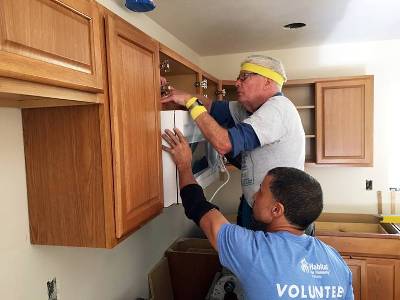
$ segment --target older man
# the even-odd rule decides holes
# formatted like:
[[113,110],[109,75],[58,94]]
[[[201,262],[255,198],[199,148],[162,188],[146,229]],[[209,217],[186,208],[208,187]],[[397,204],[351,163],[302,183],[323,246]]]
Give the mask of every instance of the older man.
[[202,189],[196,182],[191,170],[191,151],[187,142],[180,131],[176,129],[174,133],[167,129],[163,137],[171,147],[162,146],[164,150],[170,153],[179,170],[180,192],[186,216],[200,226],[213,246],[218,252],[220,262],[237,276],[245,293],[246,299],[252,300],[267,299],[340,299],[349,300],[354,299],[352,285],[352,274],[339,254],[332,248],[316,238],[304,235],[304,229],[317,219],[323,209],[322,191],[318,182],[303,171],[294,168],[280,167],[269,170],[254,196],[253,211],[255,219],[265,224],[264,231],[253,231],[229,223],[214,204],[206,201]]
[[253,196],[258,189],[268,171],[276,167],[292,167],[303,170],[305,157],[305,136],[300,117],[293,103],[281,93],[282,87],[286,79],[285,71],[280,61],[270,57],[258,55],[248,56],[242,63],[240,73],[236,81],[238,102],[220,101],[211,101],[206,98],[191,95],[181,91],[173,90],[170,95],[162,98],[162,103],[173,101],[188,108],[192,117],[204,135],[219,153],[223,155],[227,154],[230,158],[240,162],[235,164],[241,169],[241,183],[243,194],[239,208],[237,224],[249,228],[255,228],[252,214]]

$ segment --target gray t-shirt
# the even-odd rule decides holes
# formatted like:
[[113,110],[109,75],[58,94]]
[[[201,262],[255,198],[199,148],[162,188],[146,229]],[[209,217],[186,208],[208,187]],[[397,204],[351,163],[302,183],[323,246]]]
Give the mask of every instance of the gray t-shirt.
[[249,151],[242,151],[241,183],[244,196],[250,206],[253,204],[253,196],[258,190],[262,181],[269,170],[278,167],[293,167],[304,171],[305,153],[305,134],[298,111],[290,100],[283,96],[275,96],[270,98],[258,109],[254,113],[250,115],[239,102],[230,102],[229,105],[230,112],[235,124],[241,122],[251,125],[257,136],[260,142],[260,147]]

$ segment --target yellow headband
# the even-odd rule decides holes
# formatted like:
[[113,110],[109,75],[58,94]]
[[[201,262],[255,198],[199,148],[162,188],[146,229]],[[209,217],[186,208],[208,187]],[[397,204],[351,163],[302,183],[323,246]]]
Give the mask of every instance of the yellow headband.
[[260,75],[270,79],[274,81],[281,86],[282,86],[285,81],[284,77],[271,69],[254,64],[250,63],[245,63],[241,65],[241,71],[247,71],[259,74]]

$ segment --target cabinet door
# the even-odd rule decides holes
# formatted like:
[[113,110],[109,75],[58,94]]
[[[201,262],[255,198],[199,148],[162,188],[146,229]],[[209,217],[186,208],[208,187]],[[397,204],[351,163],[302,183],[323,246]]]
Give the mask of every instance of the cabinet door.
[[1,0],[0,5],[0,76],[8,77],[95,92],[102,90],[99,30],[97,5],[91,0]]
[[367,290],[366,271],[366,262],[362,260],[352,259],[348,258],[350,259],[344,259],[347,264],[349,267],[352,273],[352,283],[353,287],[354,297],[355,300],[359,300],[366,299]]
[[400,263],[398,260],[390,259],[366,259],[367,267],[366,273],[367,281],[367,300],[379,300],[383,299],[388,300],[396,300],[400,299]]
[[108,16],[106,29],[110,91],[111,124],[113,148],[113,156],[116,224],[116,234],[118,238],[138,227],[160,212],[163,206],[162,187],[160,135],[160,98],[159,75],[159,50],[158,43],[130,25],[117,17]]
[[388,300],[395,300],[400,299],[400,261],[395,259],[355,257],[345,259],[353,274],[353,286],[355,299],[368,300],[379,300],[383,299]]
[[368,76],[357,79],[344,80],[328,82],[320,82],[316,83],[317,134],[317,163],[348,164],[371,166],[373,161],[372,152],[373,103],[373,76]]

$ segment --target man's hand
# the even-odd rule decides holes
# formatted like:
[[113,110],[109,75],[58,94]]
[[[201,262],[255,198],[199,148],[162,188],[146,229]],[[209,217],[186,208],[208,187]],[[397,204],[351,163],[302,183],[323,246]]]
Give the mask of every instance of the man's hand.
[[167,79],[165,77],[161,76],[160,77],[160,86],[163,86],[167,84]]
[[[163,139],[169,144],[171,148],[162,145],[162,149],[171,154],[172,158],[177,166],[179,173],[179,180],[180,190],[189,185],[197,183],[193,175],[191,166],[192,156],[191,150],[188,143],[181,132],[178,129],[174,128],[174,134],[172,131],[167,129],[162,135]],[[212,204],[207,203],[203,195],[204,200],[196,203],[192,203],[191,195],[188,196],[182,196],[182,199],[186,215],[193,220],[197,220],[198,224],[202,229],[210,241],[213,247],[218,251],[217,244],[217,238],[219,230],[223,224],[229,223],[223,215],[218,210],[214,209],[209,210],[204,214],[198,215]],[[200,216],[199,220],[194,216]]]
[[178,90],[171,88],[170,93],[167,95],[161,98],[161,103],[163,104],[171,102],[174,102],[179,105],[184,106],[189,99],[193,97],[192,95],[187,93],[183,91]]
[[170,130],[166,128],[165,133],[162,134],[162,138],[169,144],[170,148],[166,147],[167,146],[162,145],[162,149],[167,152],[171,154],[172,158],[176,165],[179,171],[183,171],[185,169],[190,169],[191,171],[192,155],[191,150],[188,143],[183,135],[179,129],[174,128],[174,133]]

